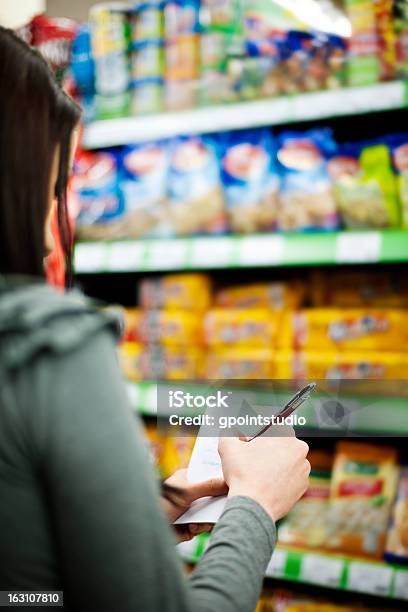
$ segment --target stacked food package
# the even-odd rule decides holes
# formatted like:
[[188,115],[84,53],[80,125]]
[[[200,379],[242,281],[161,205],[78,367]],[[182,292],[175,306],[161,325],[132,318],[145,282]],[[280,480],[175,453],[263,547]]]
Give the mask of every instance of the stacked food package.
[[[342,12],[336,3],[331,2],[319,12],[319,2],[310,12],[268,0],[140,0],[136,2],[96,4],[90,11],[91,48],[95,65],[95,92],[106,99],[100,107],[97,103],[97,113],[123,113],[126,107],[117,100],[127,91],[132,99],[131,112],[140,114],[205,105],[341,87],[347,84],[358,86],[407,75],[406,47],[407,11],[405,0],[367,2],[363,0],[345,0]],[[79,91],[86,95],[90,87],[83,88],[83,81],[80,77],[77,81]],[[75,54],[73,73],[77,76],[76,61],[82,61]]]
[[225,379],[348,380],[402,380],[408,378],[408,353],[404,350],[408,345],[408,283],[402,278],[378,272],[357,271],[324,273],[317,271],[302,280],[251,283],[218,289],[212,292],[210,278],[202,274],[172,275],[141,281],[140,309],[128,310],[126,340],[121,349],[126,375],[132,379]]
[[78,196],[80,212],[77,221],[78,238],[95,239],[186,236],[204,234],[303,231],[331,231],[342,227],[350,229],[408,227],[408,154],[408,134],[387,135],[372,141],[341,144],[335,141],[331,128],[317,128],[305,132],[285,131],[273,138],[269,129],[256,129],[206,136],[186,136],[97,152],[80,152],[76,159],[73,187]]

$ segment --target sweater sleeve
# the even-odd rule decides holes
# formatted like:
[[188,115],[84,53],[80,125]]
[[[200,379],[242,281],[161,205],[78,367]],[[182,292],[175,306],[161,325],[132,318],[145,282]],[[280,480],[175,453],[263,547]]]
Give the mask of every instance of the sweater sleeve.
[[175,540],[160,507],[158,491],[138,421],[131,412],[115,354],[113,338],[106,330],[88,339],[87,343],[75,351],[59,355],[45,354],[39,360],[29,393],[37,393],[36,403],[40,410],[27,416],[36,459],[46,495],[67,604],[73,610],[172,612],[222,610],[226,612],[249,612],[254,609],[261,588],[263,575],[275,542],[275,526],[262,508],[247,498],[231,499],[214,532],[211,545],[189,580],[184,577],[182,564],[175,548]]

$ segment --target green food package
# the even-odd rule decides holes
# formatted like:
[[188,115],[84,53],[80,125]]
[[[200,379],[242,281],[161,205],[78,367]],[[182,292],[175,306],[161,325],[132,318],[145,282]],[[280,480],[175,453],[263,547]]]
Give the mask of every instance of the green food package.
[[389,150],[387,146],[380,144],[362,147],[360,155],[348,155],[338,156],[332,159],[329,165],[329,171],[333,179],[335,196],[336,200],[344,225],[348,228],[379,228],[396,227],[400,225],[400,211],[398,199],[396,178],[392,169]]

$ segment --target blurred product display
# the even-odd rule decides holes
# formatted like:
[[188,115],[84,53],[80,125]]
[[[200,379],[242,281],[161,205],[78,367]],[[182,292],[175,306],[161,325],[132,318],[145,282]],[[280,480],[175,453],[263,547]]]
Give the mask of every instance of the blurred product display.
[[[83,124],[71,182],[69,204],[75,223],[77,283],[88,295],[121,311],[124,333],[117,351],[133,408],[145,418],[147,443],[158,477],[165,478],[188,463],[194,442],[191,430],[165,429],[157,405],[157,389],[169,382],[244,379],[251,390],[260,389],[262,380],[294,382],[297,386],[312,381],[357,381],[361,402],[369,396],[365,384],[384,380],[389,393],[372,399],[373,423],[352,423],[350,439],[312,437],[310,487],[278,527],[278,545],[265,574],[278,582],[266,583],[255,612],[394,612],[408,608],[408,458],[405,441],[408,430],[406,395],[396,396],[408,379],[408,282],[405,265],[408,260],[408,133],[405,129],[408,85],[408,0],[143,0],[94,4],[86,24],[39,14],[17,32],[40,51],[83,109]],[[198,562],[209,539],[204,533],[179,549],[187,562]]]

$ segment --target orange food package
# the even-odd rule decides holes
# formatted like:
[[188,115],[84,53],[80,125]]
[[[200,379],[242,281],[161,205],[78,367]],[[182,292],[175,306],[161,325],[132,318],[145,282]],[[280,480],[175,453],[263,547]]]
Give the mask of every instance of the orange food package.
[[337,444],[332,476],[327,526],[326,547],[331,550],[353,555],[379,558],[383,555],[387,530],[392,506],[396,492],[398,472],[396,463],[397,457],[395,448],[385,447],[357,442],[342,441]]

